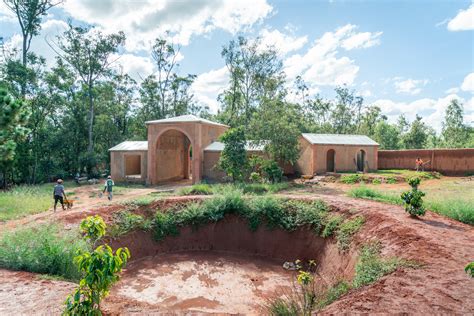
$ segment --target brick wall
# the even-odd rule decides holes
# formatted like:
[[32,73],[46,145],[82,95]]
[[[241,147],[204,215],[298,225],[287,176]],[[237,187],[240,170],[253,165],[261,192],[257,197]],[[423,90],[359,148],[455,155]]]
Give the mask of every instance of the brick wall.
[[437,171],[446,175],[462,175],[474,173],[474,148],[467,149],[435,149],[413,150],[378,150],[378,169],[415,169],[415,158],[419,157],[424,161],[431,161],[425,165],[425,170],[432,171]]

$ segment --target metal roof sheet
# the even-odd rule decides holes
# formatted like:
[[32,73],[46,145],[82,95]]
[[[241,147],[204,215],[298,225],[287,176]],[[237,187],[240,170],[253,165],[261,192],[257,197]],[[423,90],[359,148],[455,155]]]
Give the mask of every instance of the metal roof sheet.
[[[265,144],[260,144],[254,141],[247,141],[245,148],[246,151],[262,151],[264,150]],[[223,150],[225,145],[224,143],[220,142],[214,142],[210,144],[203,150],[208,151],[212,151],[219,152]]]
[[181,123],[194,122],[207,124],[211,125],[224,126],[228,127],[229,126],[219,123],[215,122],[195,116],[196,115],[182,115],[180,116],[163,119],[148,121],[147,120],[146,124],[153,124],[174,123]]
[[375,146],[379,145],[379,144],[367,136],[365,135],[336,134],[323,134],[303,133],[302,136],[312,144],[320,144],[343,145],[358,145]]
[[109,149],[109,151],[147,151],[148,149],[148,141],[125,141]]

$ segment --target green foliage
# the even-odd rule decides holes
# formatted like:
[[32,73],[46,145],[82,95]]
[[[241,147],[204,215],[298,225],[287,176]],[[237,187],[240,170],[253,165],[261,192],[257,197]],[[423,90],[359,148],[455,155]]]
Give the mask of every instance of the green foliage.
[[358,186],[360,187],[352,188],[348,193],[348,195],[352,197],[368,199],[381,202],[388,202],[394,204],[402,204],[402,201],[399,196],[391,194],[385,194],[377,190],[375,190],[365,186]]
[[300,315],[299,308],[296,301],[294,300],[289,300],[282,298],[278,298],[276,299],[271,301],[266,308],[266,312],[267,311],[269,315],[276,316],[296,316]]
[[263,173],[265,179],[271,183],[277,183],[282,181],[283,173],[283,171],[279,166],[277,162],[273,160],[265,160],[262,165],[262,169]]
[[399,149],[400,143],[400,132],[396,126],[387,122],[383,120],[377,123],[375,127],[374,135],[373,136],[374,140],[378,142],[380,146],[379,149],[387,149],[392,150]]
[[43,273],[60,276],[70,280],[79,280],[80,274],[73,263],[73,259],[77,251],[86,251],[89,247],[86,242],[77,237],[78,235],[70,232],[66,233],[59,226],[52,224],[40,224],[42,225],[31,227],[25,227],[2,233],[0,241],[0,267],[8,269],[21,270],[37,273]]
[[409,185],[413,188],[411,189],[413,190],[404,192],[400,195],[405,204],[405,210],[412,216],[423,216],[426,212],[424,207],[422,198],[426,194],[423,192],[418,190],[418,187],[421,181],[421,179],[417,177],[413,177],[408,180]]
[[363,175],[355,174],[350,174],[348,175],[342,175],[340,179],[340,182],[347,184],[354,184],[363,181]]
[[262,179],[261,175],[257,172],[251,172],[250,177],[249,175],[249,180],[253,183],[261,183],[263,179]]
[[381,244],[378,242],[374,242],[363,246],[360,252],[358,261],[355,268],[356,274],[353,283],[354,288],[358,288],[376,281],[385,275],[394,272],[399,266],[413,266],[413,264],[407,261],[400,260],[396,258],[384,259],[380,258]]
[[378,178],[374,178],[372,181],[372,185],[373,184],[377,185],[382,183],[382,180]]
[[151,223],[143,218],[143,216],[136,214],[134,214],[128,211],[121,211],[113,214],[113,223],[108,229],[108,235],[112,237],[118,237],[136,229],[147,230],[150,228]]
[[473,278],[474,278],[474,262],[470,262],[465,268],[465,272]]
[[441,135],[443,140],[443,144],[448,148],[460,148],[467,147],[469,136],[469,132],[468,127],[464,123],[463,107],[457,99],[452,99],[445,111],[445,117],[444,121]]
[[397,179],[396,178],[392,176],[389,176],[385,178],[385,182],[388,184],[395,184],[397,183]]
[[[118,248],[115,253],[110,246],[104,244],[99,246],[92,252],[79,250],[74,258],[74,261],[83,277],[80,281],[78,287],[73,294],[68,296],[65,302],[66,307],[62,314],[66,315],[102,315],[100,308],[100,301],[107,296],[112,285],[119,280],[119,274],[125,266],[131,255],[128,248]],[[105,223],[101,217],[97,215],[88,217],[82,221],[80,227],[84,235],[84,239],[90,241],[93,246],[100,239],[105,235],[106,227]]]
[[3,177],[5,177],[6,166],[9,166],[14,159],[17,148],[17,143],[23,140],[27,135],[29,131],[25,126],[28,121],[28,113],[25,104],[20,100],[14,100],[11,95],[8,94],[6,90],[0,87],[0,127],[1,125],[0,134],[0,169],[3,173]]
[[213,194],[212,186],[208,184],[200,183],[202,184],[197,184],[193,185],[190,187],[186,187],[179,190],[179,195],[209,195]]
[[351,284],[350,284],[345,281],[340,281],[325,291],[325,292],[322,296],[322,297],[318,302],[318,308],[321,309],[329,305],[347,293],[351,288]]
[[107,245],[101,245],[95,249],[92,253],[88,252],[81,252],[73,259],[84,276],[80,281],[79,286],[73,294],[68,296],[66,300],[66,308],[63,315],[102,315],[100,308],[100,301],[107,296],[112,285],[119,280],[119,274],[122,270],[130,257],[130,251],[126,248],[120,248],[114,253],[111,247]]
[[362,216],[358,216],[350,220],[346,221],[339,225],[339,228],[336,234],[337,244],[339,249],[343,251],[348,250],[350,246],[352,237],[362,226],[364,222],[364,218]]
[[104,221],[101,216],[97,215],[93,216],[89,216],[85,219],[81,221],[80,227],[81,231],[84,235],[84,238],[94,244],[105,235],[106,229],[106,225]]
[[325,238],[332,236],[339,228],[340,225],[343,221],[343,217],[339,215],[328,215],[324,220],[324,228],[321,234],[322,237]]
[[243,128],[228,129],[219,139],[225,144],[225,146],[222,152],[218,163],[220,168],[234,181],[243,180],[247,170],[248,162],[246,148],[245,150],[246,142],[245,133]]
[[409,149],[420,149],[425,148],[426,143],[428,138],[428,129],[424,122],[422,122],[422,117],[417,115],[415,120],[412,123],[409,131],[402,136],[402,141],[404,148]]
[[158,211],[152,221],[151,227],[154,233],[154,238],[158,241],[163,239],[168,236],[175,236],[179,234],[176,222],[173,214],[169,213],[163,213]]

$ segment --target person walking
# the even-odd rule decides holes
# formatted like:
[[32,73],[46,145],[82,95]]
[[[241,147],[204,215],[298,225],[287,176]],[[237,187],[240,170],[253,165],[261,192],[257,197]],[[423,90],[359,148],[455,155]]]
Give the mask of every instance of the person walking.
[[56,212],[57,205],[58,201],[60,202],[63,210],[65,210],[63,197],[67,199],[65,192],[65,190],[63,184],[63,180],[58,178],[57,183],[54,187],[53,191],[54,205],[54,212]]
[[103,192],[104,194],[106,190],[108,193],[108,198],[111,202],[113,195],[112,191],[113,191],[114,182],[111,177],[110,174],[107,178],[107,181],[106,179]]

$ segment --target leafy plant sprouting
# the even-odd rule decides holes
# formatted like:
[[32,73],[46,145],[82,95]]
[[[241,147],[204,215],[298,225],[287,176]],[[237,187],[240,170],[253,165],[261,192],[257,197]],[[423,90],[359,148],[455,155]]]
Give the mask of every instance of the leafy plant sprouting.
[[408,179],[408,184],[412,187],[411,191],[406,191],[401,194],[401,198],[405,204],[405,210],[412,216],[421,216],[425,215],[425,209],[423,203],[422,197],[426,194],[423,192],[418,190],[418,187],[421,181],[420,177],[415,177]]
[[[67,305],[62,315],[102,315],[100,308],[100,303],[103,298],[107,296],[112,285],[118,281],[120,273],[130,257],[130,251],[126,248],[120,248],[114,253],[111,247],[106,244],[97,247],[93,252],[85,251],[78,251],[77,256],[73,259],[79,270],[83,275],[78,287],[73,294],[68,296],[65,303]],[[97,243],[105,234],[106,227],[105,223],[101,217],[97,215],[88,217],[81,222],[80,228],[84,234],[84,238],[93,243]]]
[[474,261],[472,262],[470,262],[465,268],[465,272],[469,274],[470,276],[474,278]]

